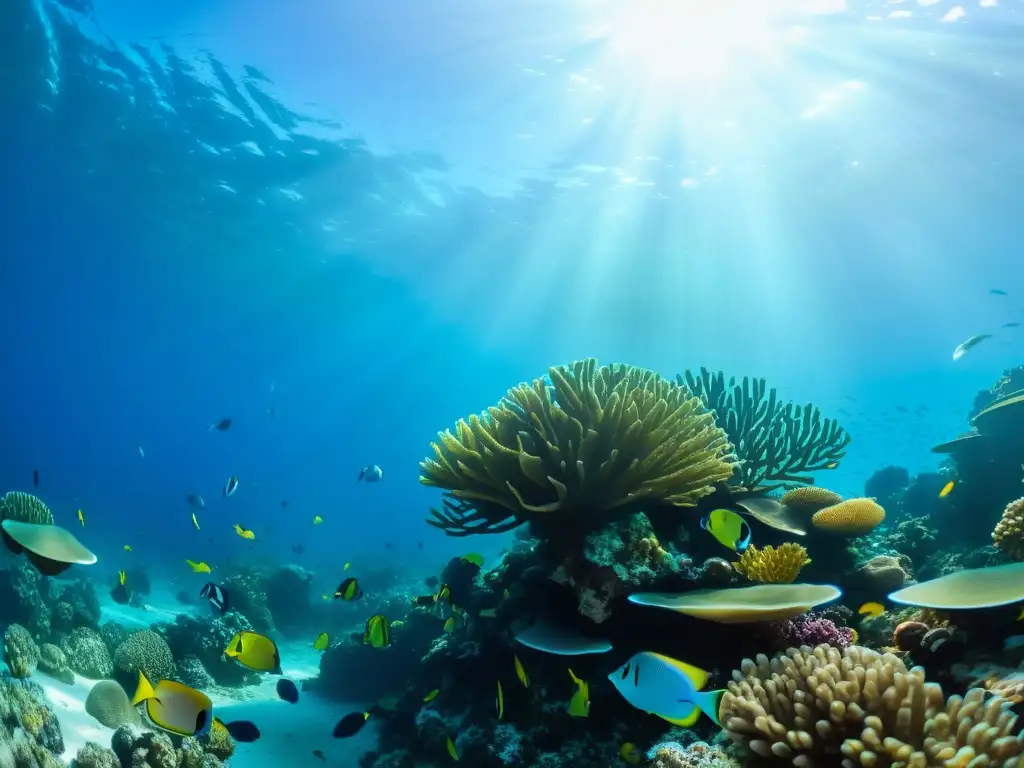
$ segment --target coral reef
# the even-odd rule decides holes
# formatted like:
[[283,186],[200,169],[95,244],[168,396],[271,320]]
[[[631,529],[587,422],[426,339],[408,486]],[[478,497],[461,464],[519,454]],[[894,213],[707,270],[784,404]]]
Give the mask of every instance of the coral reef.
[[248,568],[231,573],[222,584],[231,596],[232,602],[231,609],[245,618],[250,628],[258,632],[271,632],[275,630],[273,617],[267,604],[266,575],[258,569]]
[[273,625],[286,636],[295,637],[307,632],[310,612],[310,599],[313,576],[299,565],[285,565],[276,569],[267,576],[265,584],[265,604],[272,618]]
[[741,764],[721,749],[706,743],[698,741],[685,746],[672,742],[660,744],[651,749],[651,762],[649,768],[740,768]]
[[115,678],[128,690],[134,690],[139,680],[140,671],[153,683],[163,679],[173,679],[176,675],[176,670],[174,657],[164,637],[153,630],[141,630],[132,634],[116,649],[113,660]]
[[686,390],[649,371],[626,365],[597,366],[595,359],[549,369],[550,384],[544,378],[510,389],[503,400],[485,414],[457,422],[456,435],[445,431],[433,445],[434,456],[421,462],[421,483],[445,489],[444,511],[434,510],[429,523],[453,536],[508,531],[528,520],[543,528],[549,524],[567,528],[594,529],[611,518],[628,516],[646,501],[689,507],[733,474],[733,459],[725,432],[714,424],[714,415]]
[[770,660],[764,656],[742,662],[721,702],[720,717],[729,737],[759,758],[804,768],[889,765],[942,766],[955,757],[958,765],[1002,765],[1024,753],[1024,742],[1014,734],[1015,717],[998,698],[985,702],[982,688],[944,700],[940,686],[926,682],[923,668],[908,669],[898,657],[853,645],[844,650],[821,644],[815,648],[790,649]]
[[50,643],[45,643],[40,646],[40,656],[38,667],[41,671],[67,684],[73,684],[75,680],[74,672],[70,669],[66,655],[58,646]]
[[1007,554],[1013,559],[1019,561],[1024,560],[1024,497],[1011,501],[1005,508],[999,521],[996,525],[992,535],[994,545]]
[[64,741],[56,715],[47,701],[42,688],[32,681],[15,679],[5,675],[0,677],[0,765],[26,768],[60,766],[60,762],[55,758],[64,752]]
[[[229,611],[222,616],[199,618],[188,615],[178,615],[174,622],[154,625],[153,631],[161,635],[167,644],[174,659],[184,660],[189,658],[198,659],[205,671],[220,685],[237,686],[258,683],[259,675],[224,657],[224,651],[235,632],[253,630],[252,626],[243,615],[234,611]],[[197,672],[191,667],[190,672]]]
[[877,499],[885,508],[889,501],[894,499],[910,485],[911,481],[909,472],[906,468],[897,466],[887,466],[875,472],[865,483],[864,497]]
[[97,680],[108,678],[112,676],[114,669],[112,658],[100,634],[96,630],[85,627],[80,627],[72,630],[70,634],[62,638],[60,647],[66,657],[69,668],[75,672],[87,678]]
[[[212,735],[199,741],[193,738],[173,739],[167,734],[141,730],[137,726],[127,724],[118,728],[112,737],[111,748],[122,765],[134,768],[219,768],[223,763],[213,748]],[[222,726],[214,726],[213,731],[223,731]],[[230,742],[230,736],[223,735],[216,738],[227,738]],[[223,754],[224,748],[220,746],[219,751]]]
[[761,630],[775,650],[783,650],[794,647],[815,646],[825,644],[840,648],[845,648],[854,642],[853,630],[839,625],[823,611],[808,614],[804,614],[785,620],[767,623]]
[[719,424],[726,432],[740,462],[736,468],[735,482],[744,488],[770,490],[793,484],[812,484],[811,472],[835,468],[844,456],[850,437],[835,419],[822,418],[819,409],[810,404],[803,406],[781,403],[774,388],[768,389],[764,379],[743,378],[740,384],[731,376],[727,386],[725,375],[721,372],[713,374],[702,367],[698,375],[688,371],[676,378],[677,383],[699,397],[708,409],[714,411]]
[[0,521],[9,519],[21,522],[50,525],[54,522],[52,512],[43,501],[31,494],[17,491],[12,491],[5,494],[0,500]]
[[761,551],[752,545],[743,553],[739,561],[732,564],[737,571],[752,581],[777,584],[794,582],[804,566],[810,563],[806,549],[800,544],[788,542],[776,547],[769,545]]
[[27,678],[36,670],[40,660],[40,651],[28,630],[17,624],[10,624],[4,633],[4,661],[8,666],[12,675],[17,678]]

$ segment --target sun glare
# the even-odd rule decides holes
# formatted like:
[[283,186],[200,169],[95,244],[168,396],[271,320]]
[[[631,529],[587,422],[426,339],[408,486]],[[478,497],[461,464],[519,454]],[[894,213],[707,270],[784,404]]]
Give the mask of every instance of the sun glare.
[[753,54],[770,57],[784,40],[786,32],[779,18],[784,11],[785,0],[632,0],[621,7],[607,30],[608,51],[626,64],[638,65],[646,81],[683,83],[718,80],[729,73],[740,54]]

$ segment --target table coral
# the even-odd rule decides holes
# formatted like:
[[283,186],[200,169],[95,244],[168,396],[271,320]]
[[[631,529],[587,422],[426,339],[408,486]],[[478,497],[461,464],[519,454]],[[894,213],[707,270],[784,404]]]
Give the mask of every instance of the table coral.
[[732,564],[735,569],[752,581],[761,583],[786,584],[794,582],[802,568],[811,562],[807,555],[807,551],[802,545],[792,542],[786,542],[777,548],[770,545],[761,550],[752,545],[742,554],[740,560]]
[[764,760],[806,768],[873,766],[906,766],[913,768],[949,766],[1015,766],[1024,752],[1024,740],[1014,734],[1016,717],[998,697],[986,702],[983,689],[972,689],[963,697],[944,698],[940,685],[925,682],[924,668],[908,669],[900,658],[854,645],[844,650],[822,644],[815,648],[790,649],[770,660],[763,655],[743,661],[722,699],[719,716],[730,738]]
[[650,371],[627,365],[598,366],[593,358],[549,369],[549,381],[543,378],[510,389],[500,403],[485,414],[457,422],[455,433],[443,432],[432,446],[434,455],[421,462],[421,483],[445,489],[444,510],[433,510],[429,523],[454,536],[508,531],[527,521],[543,525],[589,528],[635,511],[641,502],[654,502],[690,507],[733,474],[734,461],[725,431],[715,425],[715,415],[687,390]]

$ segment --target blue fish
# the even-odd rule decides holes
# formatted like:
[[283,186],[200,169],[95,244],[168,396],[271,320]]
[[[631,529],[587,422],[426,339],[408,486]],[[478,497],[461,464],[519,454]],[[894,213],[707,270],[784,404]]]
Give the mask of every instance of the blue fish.
[[631,657],[628,661],[608,676],[610,680],[626,701],[639,710],[653,714],[679,727],[690,727],[698,720],[702,711],[718,726],[718,710],[724,690],[701,692],[709,677],[708,672],[655,652],[640,652]]

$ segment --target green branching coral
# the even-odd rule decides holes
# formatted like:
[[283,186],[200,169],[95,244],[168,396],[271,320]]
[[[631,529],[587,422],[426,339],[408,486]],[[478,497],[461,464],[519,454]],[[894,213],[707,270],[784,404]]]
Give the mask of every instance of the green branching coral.
[[835,468],[844,455],[851,438],[835,419],[822,418],[819,409],[811,404],[803,406],[779,402],[775,388],[768,389],[764,379],[743,378],[739,385],[732,376],[726,385],[725,375],[720,372],[713,374],[702,367],[698,375],[688,370],[683,376],[676,376],[676,383],[701,398],[707,408],[715,411],[717,423],[724,428],[739,460],[733,482],[747,489],[773,490],[785,486],[812,484],[814,479],[806,473]]
[[549,378],[517,386],[485,414],[458,421],[454,434],[446,430],[433,445],[434,456],[421,462],[421,483],[446,490],[443,510],[433,510],[429,523],[453,536],[507,531],[526,521],[550,520],[554,514],[558,524],[592,529],[609,519],[629,514],[645,501],[688,507],[732,475],[734,461],[726,434],[698,397],[653,372],[628,365],[600,366],[593,358],[549,369]]

